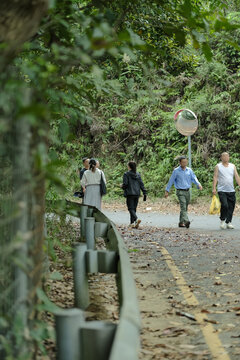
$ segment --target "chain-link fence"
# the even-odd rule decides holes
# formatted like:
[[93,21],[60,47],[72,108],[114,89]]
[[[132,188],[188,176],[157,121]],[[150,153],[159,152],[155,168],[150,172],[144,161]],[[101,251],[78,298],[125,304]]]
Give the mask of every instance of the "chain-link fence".
[[0,265],[0,359],[31,359],[34,352],[34,343],[31,338],[30,331],[35,316],[36,290],[40,283],[41,279],[44,224],[44,177],[41,169],[35,158],[35,149],[38,142],[38,136],[35,129],[32,125],[33,119],[26,110],[31,103],[31,92],[28,88],[24,88],[16,101],[13,96],[9,98],[13,109],[3,113],[0,123],[2,130],[0,137],[0,217]]

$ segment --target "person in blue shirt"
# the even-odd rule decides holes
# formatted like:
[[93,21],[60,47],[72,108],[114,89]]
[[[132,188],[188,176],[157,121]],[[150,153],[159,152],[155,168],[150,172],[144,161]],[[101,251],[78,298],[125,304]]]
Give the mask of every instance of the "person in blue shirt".
[[188,159],[184,156],[180,156],[179,161],[180,165],[176,168],[174,170],[170,178],[165,190],[165,197],[168,197],[171,186],[174,184],[176,191],[177,196],[179,200],[180,206],[180,212],[179,227],[183,227],[190,228],[190,222],[188,216],[187,209],[188,211],[188,205],[190,201],[190,188],[192,183],[196,184],[198,189],[202,190],[202,187],[196,176],[193,171],[193,170],[188,167]]

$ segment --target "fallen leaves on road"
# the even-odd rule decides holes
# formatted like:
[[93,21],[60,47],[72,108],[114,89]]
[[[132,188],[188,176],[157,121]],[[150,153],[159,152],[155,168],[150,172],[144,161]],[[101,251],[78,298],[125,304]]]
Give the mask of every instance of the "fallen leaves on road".
[[[120,226],[119,229],[127,246],[135,277],[143,325],[141,333],[141,349],[139,358],[143,360],[163,359],[174,360],[209,360],[211,356],[201,332],[201,327],[195,320],[196,313],[209,314],[206,321],[213,324],[215,330],[223,337],[228,334],[228,344],[224,344],[230,353],[232,360],[239,360],[240,349],[237,345],[240,332],[239,322],[240,310],[240,301],[238,260],[236,260],[236,251],[231,250],[231,241],[221,237],[217,238],[207,234],[184,230],[182,231],[149,227],[138,230],[130,230],[124,226]],[[110,274],[102,275],[90,275],[90,286],[91,304],[86,314],[88,320],[102,319],[118,323],[119,317],[117,291],[115,281],[115,275]],[[49,298],[61,307],[72,307],[74,303],[71,261],[71,254],[65,255],[60,247],[56,249],[62,261],[57,264],[52,261],[51,266],[53,277],[46,285],[49,289]],[[183,296],[167,266],[165,259],[161,252],[161,246],[167,247],[177,266],[182,273],[190,289],[199,300],[199,306],[189,306]],[[68,239],[75,241],[79,235],[79,227],[68,224],[68,231],[59,234],[59,238],[64,242]],[[52,339],[46,343],[49,353],[48,359],[55,359],[56,354],[55,343]],[[46,313],[46,321],[53,325],[53,318]],[[222,282],[220,276],[224,276],[224,282]],[[60,281],[58,273],[63,277]],[[104,245],[99,243],[100,248]]]
[[216,285],[222,285],[222,282],[221,281],[217,281],[213,284]]
[[176,315],[183,316],[184,316],[191,320],[196,321],[196,320],[195,316],[192,315],[188,313],[180,311],[176,311]]
[[[231,239],[225,239],[220,233],[218,238],[202,232],[157,228],[142,228],[141,230],[125,231],[124,238],[126,245],[135,249],[141,249],[141,251],[129,254],[135,274],[141,313],[144,326],[141,333],[142,348],[140,354],[140,359],[145,360],[160,359],[183,360],[209,360],[211,355],[201,332],[201,327],[211,323],[216,334],[221,334],[221,340],[228,332],[228,339],[235,335],[237,340],[240,331],[240,326],[237,320],[240,315],[240,293],[238,289],[240,270],[235,262],[236,251],[231,248]],[[166,263],[167,259],[172,259],[183,275],[190,291],[194,293],[199,302],[197,306],[188,305],[176,283],[177,277],[172,275]],[[239,348],[228,340],[228,344],[223,343],[227,348],[232,360],[239,360]],[[196,320],[196,314],[205,314],[204,324],[200,325]],[[167,248],[172,257],[162,256],[161,250],[162,246]],[[161,338],[161,343],[156,340]],[[233,289],[230,293],[229,288]]]
[[172,337],[181,336],[179,335],[185,334],[185,335],[187,334],[187,330],[183,328],[169,327],[165,329],[164,329],[160,335],[158,336],[161,337],[170,337],[168,336]]

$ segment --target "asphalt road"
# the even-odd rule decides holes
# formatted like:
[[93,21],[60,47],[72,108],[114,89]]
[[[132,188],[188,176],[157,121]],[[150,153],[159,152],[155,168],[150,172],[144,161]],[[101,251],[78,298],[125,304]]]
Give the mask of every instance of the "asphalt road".
[[240,240],[239,236],[240,224],[240,217],[233,217],[234,230],[221,230],[219,217],[190,214],[191,225],[190,229],[178,228],[178,215],[166,215],[154,212],[137,214],[142,221],[140,230],[128,229],[129,219],[128,211],[103,211],[119,227],[125,242],[129,250],[138,292],[139,302],[143,324],[141,340],[142,346],[140,359],[148,360],[165,358],[173,360],[240,360],[240,327],[239,323],[240,309],[240,259]]
[[[196,215],[190,213],[189,218],[191,222],[190,230],[208,232],[217,235],[218,233],[221,237],[224,233],[224,236],[238,238],[240,229],[240,217],[234,217],[232,223],[236,229],[228,230],[230,229],[222,230],[220,228],[220,221],[218,215]],[[178,228],[179,216],[178,214],[169,215],[165,215],[160,213],[152,212],[146,213],[138,213],[138,218],[142,220],[141,227],[148,226],[158,227],[165,228],[170,228],[174,229]],[[109,211],[103,211],[116,225],[129,225],[129,215],[127,211]]]
[[[211,217],[208,223],[208,217],[201,217],[204,229],[198,227],[193,224],[192,229],[177,229],[177,222],[171,221],[171,216],[161,215],[157,218],[165,222],[165,229],[158,221],[158,227],[150,226],[144,226],[138,230],[120,226],[121,233],[128,248],[136,282],[143,326],[141,338],[142,348],[140,358],[144,360],[160,359],[183,360],[240,360],[240,327],[239,323],[240,309],[240,259],[239,251],[240,245],[237,235],[240,225],[234,230],[218,230],[218,218]],[[123,220],[118,214],[117,218],[112,214],[108,214],[113,221],[119,222]],[[214,230],[210,232],[208,227],[212,224]],[[147,218],[143,217],[143,224]]]
[[[240,242],[239,236],[240,224],[240,217],[233,217],[234,230],[220,230],[219,225],[220,221],[218,216],[189,214],[191,225],[190,229],[178,228],[178,214],[166,215],[157,212],[137,213],[142,222],[140,229],[131,229],[127,226],[129,222],[129,215],[127,211],[102,211],[117,225],[128,249],[132,265],[137,288],[142,321],[140,360],[159,360],[165,358],[169,360],[240,360],[240,352]],[[69,217],[74,222],[79,223],[79,218]]]

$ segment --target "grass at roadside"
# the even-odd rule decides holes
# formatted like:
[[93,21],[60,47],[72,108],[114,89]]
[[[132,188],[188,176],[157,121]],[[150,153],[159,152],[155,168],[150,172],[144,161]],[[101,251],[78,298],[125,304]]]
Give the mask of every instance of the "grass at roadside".
[[[146,202],[143,202],[143,198],[141,196],[139,200],[138,211],[141,212],[157,212],[165,214],[174,214],[179,213],[179,207],[178,200],[175,194],[173,193],[167,199],[163,198],[148,198]],[[208,214],[210,206],[211,200],[211,196],[201,196],[197,197],[194,193],[194,195],[191,202],[189,206],[189,213],[204,215]],[[103,199],[103,210],[116,211],[126,211],[126,201],[124,197],[120,198],[111,198],[107,197]],[[240,216],[240,203],[238,199],[235,210],[234,215]]]

